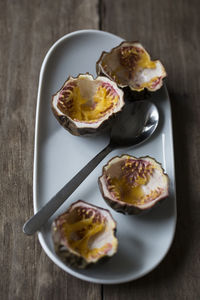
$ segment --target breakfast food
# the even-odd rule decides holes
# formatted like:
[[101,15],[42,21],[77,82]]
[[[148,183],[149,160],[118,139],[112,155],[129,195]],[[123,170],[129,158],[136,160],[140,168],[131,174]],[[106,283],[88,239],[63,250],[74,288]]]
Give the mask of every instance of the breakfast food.
[[168,196],[169,180],[162,167],[156,160],[150,157],[142,157],[138,158],[128,155],[123,155],[120,157],[116,156],[109,161],[103,168],[102,176],[99,179],[99,186],[102,194],[107,203],[115,210],[119,212],[131,214],[138,214],[152,207],[162,199],[166,198]]
[[103,52],[96,65],[97,74],[106,76],[117,83],[119,87],[124,88],[128,86],[131,90],[139,92],[145,89],[152,91],[156,91],[161,87],[163,83],[162,79],[166,76],[166,72],[164,67],[159,60],[152,61],[148,53],[142,45],[138,42],[129,42],[125,41],[118,46],[114,48],[109,52]]
[[87,135],[96,133],[104,130],[109,125],[110,121],[115,114],[121,110],[124,104],[123,91],[117,87],[117,84],[105,77],[100,76],[95,79],[89,74],[82,74],[75,78],[71,77],[65,82],[63,86],[52,98],[52,109],[55,116],[61,125],[71,133],[75,135]]
[[118,242],[115,235],[116,231],[116,223],[108,210],[95,206],[80,200],[71,205],[66,212],[56,218],[52,225],[52,233],[56,254],[67,264],[80,268],[84,268],[89,265],[96,263],[103,258],[113,256],[117,251]]

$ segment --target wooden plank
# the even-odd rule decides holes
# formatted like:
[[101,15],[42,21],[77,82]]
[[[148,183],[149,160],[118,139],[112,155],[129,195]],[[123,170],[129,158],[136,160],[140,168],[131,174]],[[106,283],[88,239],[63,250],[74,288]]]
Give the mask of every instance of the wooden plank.
[[101,11],[101,25],[103,30],[112,32],[128,40],[139,40],[145,45],[154,58],[160,58],[165,65],[168,73],[167,85],[170,95],[172,104],[174,135],[174,143],[176,163],[176,174],[178,217],[177,228],[174,242],[167,256],[158,268],[145,277],[133,282],[117,286],[104,286],[104,300],[141,299],[149,300],[154,299],[200,299],[200,279],[199,275],[200,265],[199,255],[200,243],[200,228],[199,224],[200,216],[199,200],[200,190],[199,186],[200,166],[199,160],[200,146],[200,106],[199,102],[200,86],[199,76],[200,72],[200,58],[199,54],[200,44],[199,36],[200,28],[199,16],[200,6],[200,1],[162,0],[158,1],[132,0],[114,0],[108,1],[102,0]]
[[60,37],[72,31],[84,28],[98,28],[98,0],[68,1],[63,0],[29,1],[23,0],[17,1],[1,0],[0,5],[0,89],[1,93],[0,102],[0,134],[1,138],[0,183],[1,219],[0,240],[2,252],[0,264],[1,268],[0,299],[22,300],[27,299],[101,299],[101,286],[84,282],[68,275],[53,264],[40,247],[37,237],[27,237],[22,232],[22,226],[25,220],[33,214],[32,193],[32,178],[33,156],[34,130],[37,89],[40,67],[43,59],[50,46]]

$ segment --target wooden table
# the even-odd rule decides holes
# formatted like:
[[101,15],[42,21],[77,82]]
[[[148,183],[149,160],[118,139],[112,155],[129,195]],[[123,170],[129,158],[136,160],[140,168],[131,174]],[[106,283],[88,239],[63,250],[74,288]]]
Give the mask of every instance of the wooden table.
[[[0,80],[1,98],[0,115],[1,157],[0,164],[1,238],[1,274],[0,299],[20,300],[25,299],[59,299],[76,300],[80,299],[99,300],[133,300],[182,299],[200,300],[200,161],[200,41],[199,37],[200,27],[199,17],[200,5],[199,0],[161,0],[157,1],[151,0],[55,0],[36,1],[18,0],[0,0]],[[59,38],[72,31],[88,28],[100,29],[114,33],[128,40],[140,40],[146,47],[154,58],[161,57],[168,73],[167,85],[171,98],[173,117],[174,141],[176,164],[176,175],[178,218],[176,234],[173,244],[166,258],[156,269],[143,278],[126,284],[111,286],[103,286],[82,281],[67,274],[57,267],[46,255],[39,244],[37,236],[27,237],[22,232],[22,226],[25,220],[33,214],[32,193],[32,180],[34,133],[35,114],[38,80],[41,63],[49,47]]]

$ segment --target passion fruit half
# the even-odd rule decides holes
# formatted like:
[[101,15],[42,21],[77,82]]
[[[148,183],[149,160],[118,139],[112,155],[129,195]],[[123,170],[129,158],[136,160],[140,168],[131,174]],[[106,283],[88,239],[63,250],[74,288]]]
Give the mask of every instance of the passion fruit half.
[[118,242],[116,236],[116,223],[108,210],[92,205],[84,201],[80,200],[70,206],[66,212],[56,218],[52,225],[52,233],[55,250],[57,254],[66,264],[80,268],[84,268],[91,264],[95,264],[103,258],[112,256],[117,252]]
[[119,87],[123,88],[128,86],[131,90],[139,92],[145,89],[152,91],[156,91],[161,87],[163,83],[162,79],[166,76],[166,72],[164,67],[159,60],[151,61],[150,56],[143,46],[138,42],[130,42],[124,41],[118,46],[114,48],[109,52],[104,51],[99,59],[96,64],[97,74],[106,76],[117,83]]
[[107,165],[104,166],[102,175],[99,179],[99,185],[101,193],[108,204],[115,210],[119,212],[131,214],[138,214],[151,208],[162,199],[168,197],[169,181],[168,175],[164,173],[162,166],[153,158],[147,156],[138,158],[127,155],[123,155],[120,157],[115,157],[109,161]]
[[100,76],[95,79],[89,74],[82,74],[75,78],[71,77],[65,82],[63,86],[52,98],[52,109],[55,116],[61,125],[71,133],[75,135],[88,135],[99,132],[107,127],[110,119],[118,112],[121,111],[124,104],[123,95],[123,91],[117,87],[117,84],[105,77]]

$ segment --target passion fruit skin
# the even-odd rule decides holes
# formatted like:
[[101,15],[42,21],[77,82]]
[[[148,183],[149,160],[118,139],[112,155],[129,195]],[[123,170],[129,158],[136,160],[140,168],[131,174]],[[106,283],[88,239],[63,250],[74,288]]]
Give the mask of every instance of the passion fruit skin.
[[[88,203],[82,200],[78,200],[70,206],[68,210],[56,218],[52,224],[52,228],[51,229],[55,252],[65,264],[75,268],[84,269],[92,266],[98,264],[102,263],[111,258],[113,256],[105,255],[103,256],[98,259],[94,262],[91,262],[87,260],[82,256],[78,254],[69,247],[66,243],[66,239],[61,228],[62,224],[73,210],[75,205],[80,205],[82,208],[85,204],[90,206],[93,209],[103,212],[103,211],[107,213],[112,221],[114,225],[113,232],[113,237],[116,238],[117,227],[117,223],[116,222],[113,218],[111,214],[108,210]],[[113,255],[117,252],[117,248],[116,251],[111,255]]]
[[114,117],[114,116],[111,117],[100,125],[98,128],[98,129],[85,126],[84,128],[79,128],[66,116],[58,114],[57,113],[54,107],[52,105],[52,110],[57,120],[63,128],[73,135],[78,136],[97,136],[107,131],[111,128]]
[[[63,241],[64,237],[62,234],[61,230],[59,230],[59,218],[58,218],[53,222],[52,227],[52,236],[54,244],[54,248],[55,252],[60,258],[64,263],[70,266],[75,267],[82,269],[86,268],[88,265],[88,263],[83,257],[76,255],[70,251],[67,247],[62,244],[62,239]],[[68,213],[67,211],[60,216],[60,218],[65,218]]]
[[98,178],[98,183],[100,191],[103,196],[104,199],[109,206],[114,210],[119,213],[121,213],[125,215],[141,215],[148,212],[149,211],[154,207],[158,205],[162,202],[162,200],[166,199],[168,197],[164,197],[154,204],[153,204],[147,208],[144,209],[144,208],[137,207],[133,205],[120,201],[121,202],[114,201],[111,199],[105,196],[103,191],[102,186],[99,179]]
[[[111,80],[104,76],[99,76],[95,78],[91,75],[91,74],[88,73],[84,74],[80,74],[76,77],[73,77],[69,76],[61,88],[57,93],[52,96],[51,107],[53,113],[55,117],[61,126],[73,135],[78,136],[91,136],[91,135],[95,136],[107,131],[110,130],[113,121],[116,115],[121,112],[122,109],[125,103],[124,98],[124,92],[120,89],[118,87],[115,82],[111,81]],[[78,122],[69,117],[69,116],[58,110],[54,103],[56,97],[60,96],[59,95],[64,89],[67,83],[74,80],[78,79],[83,76],[86,78],[91,78],[89,79],[94,81],[101,80],[103,81],[101,82],[107,82],[112,85],[119,95],[119,101],[118,108],[114,110],[112,114],[107,114],[102,120],[96,121],[93,122],[93,124],[88,122]],[[81,125],[78,123],[82,123]]]
[[[151,61],[149,54],[140,42],[136,41],[123,41],[117,46],[111,49],[110,52],[103,51],[99,59],[96,63],[96,71],[99,76],[106,76],[110,79],[116,82],[119,87],[123,89],[127,87],[132,91],[132,98],[138,100],[142,97],[142,98],[146,98],[150,97],[150,93],[160,89],[163,84],[163,80],[167,75],[165,68],[159,60]],[[115,58],[120,55],[120,52],[123,47],[128,48],[134,47],[144,52],[147,56],[150,62],[156,63],[160,70],[159,76],[156,76],[156,80],[155,83],[147,87],[135,86],[135,84],[131,83],[130,78],[132,71],[134,74],[134,78],[136,74],[135,70],[138,62],[138,57],[131,57],[129,62],[125,55],[125,63],[124,67],[121,57],[117,59]],[[111,60],[118,60],[117,65],[117,69],[123,67],[127,76],[123,79],[114,72],[113,66],[111,67],[106,64],[103,67],[103,64],[107,58],[108,56]],[[136,73],[140,74],[140,71]],[[138,96],[139,93],[142,96]],[[130,65],[133,63],[133,66]]]
[[105,188],[104,188],[102,183],[102,179],[105,173],[105,169],[110,163],[113,159],[118,158],[120,159],[128,155],[124,154],[121,157],[117,156],[108,161],[108,163],[103,167],[102,174],[98,179],[98,183],[100,191],[104,199],[109,206],[116,211],[123,214],[134,215],[140,215],[145,213],[149,211],[154,207],[160,204],[164,199],[168,198],[169,194],[169,178],[162,167],[161,163],[158,162],[153,158],[149,156],[141,157],[137,158],[138,160],[146,158],[155,161],[155,163],[159,165],[163,172],[163,174],[167,179],[167,193],[163,196],[159,197],[159,199],[155,202],[149,203],[148,207],[140,207],[131,203],[127,203],[111,197],[110,194],[108,197],[105,193]]
[[125,215],[138,215],[143,213],[149,210],[151,208],[146,209],[142,209],[121,201],[114,201],[108,197],[106,197],[103,190],[102,185],[99,177],[98,182],[99,188],[102,195],[107,204],[114,210],[119,213],[121,213]]

